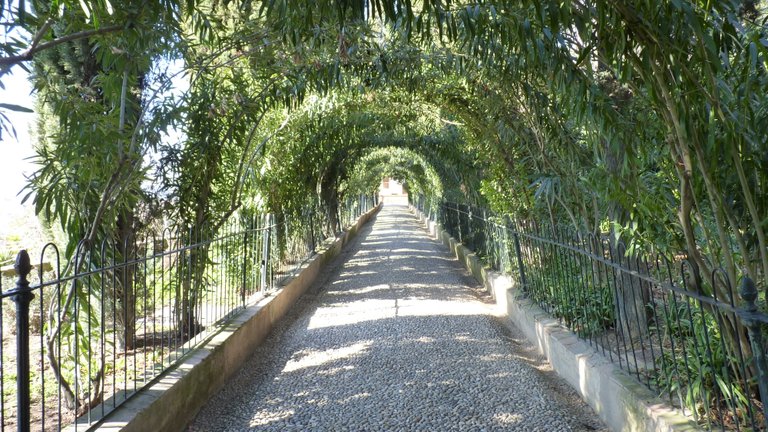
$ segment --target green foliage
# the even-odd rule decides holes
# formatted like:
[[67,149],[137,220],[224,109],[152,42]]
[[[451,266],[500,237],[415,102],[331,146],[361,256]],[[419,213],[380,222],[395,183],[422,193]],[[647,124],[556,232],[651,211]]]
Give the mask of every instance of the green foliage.
[[338,201],[346,194],[353,195],[374,191],[383,176],[389,175],[406,181],[414,186],[414,191],[434,191],[439,182],[439,192],[451,186],[457,188],[462,183],[442,156],[450,151],[458,164],[472,164],[460,150],[461,136],[453,125],[443,122],[430,106],[403,93],[376,91],[364,95],[361,101],[356,93],[335,93],[323,98],[314,98],[301,110],[287,114],[286,121],[278,134],[274,136],[265,156],[261,177],[257,181],[271,211],[298,215],[309,198],[319,196],[327,207],[335,205],[329,198]]
[[553,316],[560,319],[581,337],[586,338],[596,337],[604,334],[607,330],[616,329],[616,309],[615,288],[598,273],[595,279],[591,262],[574,259],[573,263],[556,249],[538,245],[540,248],[527,259],[526,274],[529,282],[530,294],[533,300],[546,307]]
[[708,423],[729,425],[735,423],[740,423],[747,418],[747,413],[750,408],[749,391],[737,378],[743,373],[737,367],[742,363],[738,357],[724,341],[717,320],[728,319],[723,316],[715,316],[706,312],[697,304],[672,299],[659,314],[663,319],[656,331],[661,332],[661,343],[672,349],[662,351],[664,358],[660,361],[661,367],[656,370],[654,378],[662,392],[667,395],[677,395],[685,406],[691,408]]
[[351,176],[342,190],[344,194],[355,195],[355,194],[377,192],[382,178],[387,177],[393,178],[404,184],[413,196],[423,195],[429,197],[443,197],[443,185],[440,177],[433,165],[429,164],[423,157],[414,151],[406,148],[386,147],[372,151],[360,159],[354,166]]
[[[720,299],[732,298],[726,288],[746,273],[764,289],[768,266],[766,167],[768,108],[768,47],[764,8],[738,0],[650,2],[548,2],[364,0],[354,1],[132,1],[113,4],[109,1],[20,1],[16,9],[0,3],[6,33],[20,32],[0,42],[0,78],[10,67],[33,59],[39,111],[38,169],[27,188],[39,214],[60,224],[67,232],[71,257],[80,238],[115,240],[149,225],[172,225],[213,235],[234,213],[275,212],[278,219],[317,213],[327,235],[335,231],[345,198],[373,191],[383,175],[403,180],[412,194],[425,194],[433,206],[439,196],[456,201],[487,204],[495,211],[622,240],[631,255],[650,248],[671,256],[683,254],[705,275],[722,266],[729,281],[696,287]],[[585,316],[566,310],[558,312],[589,334],[613,321],[614,312],[602,289],[572,302],[594,312]],[[178,100],[154,99],[169,80],[156,70],[168,59],[183,59],[189,90]],[[194,306],[202,289],[208,250],[196,258],[196,285],[183,288]],[[0,125],[8,130],[2,111],[23,109],[8,103],[0,105]],[[163,138],[164,133],[175,129],[183,135],[177,143]],[[723,335],[725,346],[732,346],[739,334]]]

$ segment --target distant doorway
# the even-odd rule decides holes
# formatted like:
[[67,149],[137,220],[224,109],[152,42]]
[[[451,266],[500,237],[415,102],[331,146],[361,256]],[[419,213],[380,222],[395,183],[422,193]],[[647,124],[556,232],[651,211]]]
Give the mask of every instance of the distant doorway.
[[408,197],[407,188],[397,180],[387,177],[382,179],[379,191],[380,201],[384,203],[384,205],[402,205],[400,206],[408,205]]

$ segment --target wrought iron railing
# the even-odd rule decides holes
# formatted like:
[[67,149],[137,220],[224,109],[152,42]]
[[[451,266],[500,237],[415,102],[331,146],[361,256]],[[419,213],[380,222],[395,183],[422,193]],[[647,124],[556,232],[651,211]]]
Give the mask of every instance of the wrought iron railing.
[[[236,216],[216,230],[203,227],[182,231],[167,229],[156,235],[148,234],[121,244],[105,242],[98,245],[79,244],[72,260],[66,262],[57,247],[49,243],[33,260],[22,250],[16,258],[16,281],[1,278],[0,325],[0,430],[60,430],[67,427],[84,431],[97,426],[102,418],[127,400],[215,333],[233,316],[296,273],[324,239],[323,230],[328,218],[316,208],[310,208],[299,217],[267,215]],[[374,197],[362,196],[342,202],[343,223],[346,227],[374,205]]]
[[[768,327],[767,293],[759,294],[752,280],[743,276],[737,287],[722,270],[704,276],[684,257],[668,258],[628,251],[623,243],[613,241],[607,236],[597,236],[535,222],[514,222],[508,217],[501,217],[481,208],[453,203],[440,203],[437,218],[446,231],[480,256],[490,268],[513,275],[525,296],[534,301],[608,358],[709,430],[766,430],[768,406],[768,369],[766,362]],[[412,204],[423,211],[429,211],[419,199]]]

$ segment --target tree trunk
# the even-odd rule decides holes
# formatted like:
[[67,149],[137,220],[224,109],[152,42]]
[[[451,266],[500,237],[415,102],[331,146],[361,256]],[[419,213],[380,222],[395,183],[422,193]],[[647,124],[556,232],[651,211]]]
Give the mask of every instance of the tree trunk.
[[[126,264],[116,269],[116,284],[114,288],[115,319],[118,328],[117,339],[118,345],[117,349],[124,351],[135,349],[136,296],[134,282],[135,268],[134,264]],[[116,227],[118,242],[117,241],[116,259],[117,263],[127,263],[132,261],[136,255],[136,247],[133,235],[134,215],[129,211],[124,211],[118,217]]]
[[[614,289],[616,328],[627,343],[634,344],[648,332],[648,323],[649,315],[647,306],[651,299],[650,288],[640,280],[622,272],[616,275]],[[622,247],[615,225],[624,226],[630,218],[620,202],[608,198],[606,215],[610,223],[609,238],[611,260],[625,268],[645,273],[635,252],[627,253],[626,247]],[[614,75],[610,67],[601,60],[606,58],[598,39],[598,79],[604,92],[610,97],[619,112],[629,109],[627,105],[632,98],[631,94],[623,88]],[[623,169],[627,156],[623,143],[612,143],[606,139],[602,139],[603,154],[606,169],[615,182],[621,185],[626,174]]]
[[328,224],[327,228],[329,236],[334,236],[340,229],[338,196],[333,172],[329,172],[324,178],[321,184],[321,198],[324,205],[325,205],[328,216],[327,222]]
[[[177,331],[181,340],[185,341],[190,339],[203,330],[203,327],[199,320],[200,318],[197,313],[197,308],[199,304],[204,283],[204,279],[205,264],[207,256],[207,249],[202,248],[191,248],[187,259],[181,265],[181,283],[177,285],[176,299],[175,304],[177,324]],[[194,240],[190,239],[190,246]]]

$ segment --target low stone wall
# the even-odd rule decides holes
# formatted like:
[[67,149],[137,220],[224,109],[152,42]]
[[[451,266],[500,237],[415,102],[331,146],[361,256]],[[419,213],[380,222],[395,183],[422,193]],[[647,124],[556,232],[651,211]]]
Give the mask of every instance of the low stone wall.
[[[107,416],[97,429],[107,431],[182,431],[202,407],[243,364],[252,354],[257,346],[265,339],[275,325],[314,282],[320,271],[329,261],[340,253],[342,249],[379,210],[380,205],[360,217],[356,223],[336,239],[327,242],[321,251],[306,263],[298,274],[272,294],[247,308],[232,320],[201,347],[192,351],[184,361],[161,376],[156,382],[140,392]],[[88,424],[80,424],[77,429],[84,430],[88,428]]]
[[498,309],[507,316],[506,325],[513,325],[522,331],[546,358],[556,372],[574,388],[612,431],[659,431],[676,432],[699,431],[697,425],[668,405],[645,387],[563,326],[532,301],[528,300],[510,277],[487,269],[472,251],[466,248],[434,221],[430,220],[412,206],[411,208],[431,235],[445,244],[494,298]]

